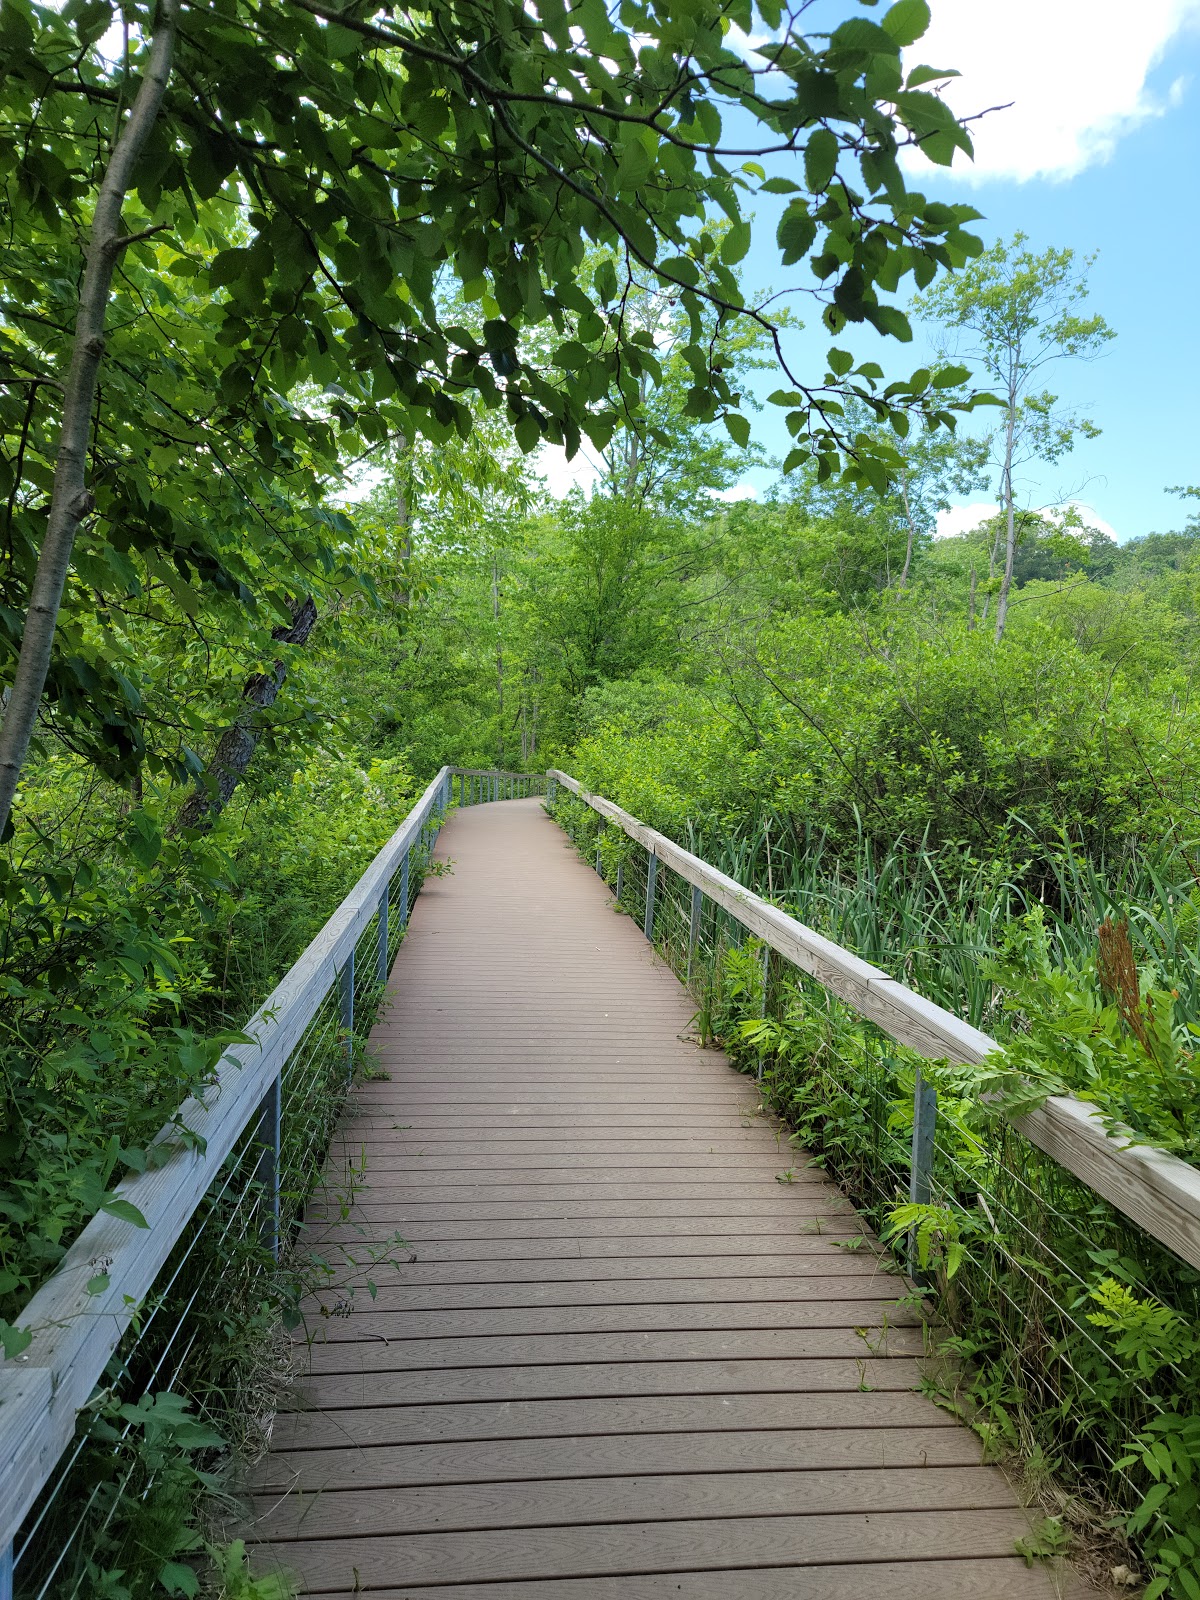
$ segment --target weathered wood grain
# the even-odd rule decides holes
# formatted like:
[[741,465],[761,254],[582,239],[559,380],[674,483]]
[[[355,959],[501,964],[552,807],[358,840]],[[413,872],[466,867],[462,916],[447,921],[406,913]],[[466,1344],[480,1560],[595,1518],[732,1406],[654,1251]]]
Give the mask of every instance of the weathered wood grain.
[[350,1491],[363,1488],[486,1483],[694,1472],[699,1462],[706,1473],[745,1473],[752,1483],[762,1473],[829,1470],[979,1466],[982,1458],[981,1444],[969,1431],[955,1427],[876,1427],[864,1428],[792,1429],[716,1432],[639,1433],[437,1444],[332,1447],[325,1449],[276,1450],[256,1469],[253,1486],[256,1493]]
[[[657,1523],[634,1521],[599,1527],[424,1534],[302,1540],[259,1547],[301,1578],[309,1594],[353,1588],[356,1574],[361,1590],[390,1586],[401,1572],[412,1585],[563,1579],[582,1574],[619,1576],[647,1572],[725,1570],[756,1566],[858,1564],[864,1580],[867,1563],[926,1558],[933,1548],[944,1558],[1012,1556],[1015,1539],[1027,1535],[1031,1522],[1018,1508],[971,1511],[882,1512],[768,1517],[722,1518]],[[1050,1579],[1044,1572],[1032,1572],[1024,1594],[1051,1596]]]
[[683,1472],[509,1483],[478,1480],[456,1486],[323,1488],[312,1492],[297,1487],[255,1499],[253,1525],[257,1539],[279,1540],[387,1536],[402,1528],[405,1534],[580,1527],[589,1525],[838,1513],[927,1511],[932,1505],[949,1511],[1012,1508],[1012,1488],[997,1469],[980,1465],[950,1468],[892,1466],[882,1469],[856,1469]]
[[557,1335],[675,1333],[716,1329],[754,1331],[781,1329],[845,1329],[862,1326],[873,1343],[884,1328],[920,1327],[918,1312],[881,1298],[839,1299],[780,1298],[673,1303],[658,1295],[652,1302],[612,1305],[541,1305],[516,1308],[481,1304],[475,1303],[458,1310],[421,1311],[406,1303],[403,1309],[381,1308],[378,1297],[346,1316],[326,1316],[313,1330],[316,1341],[344,1343],[381,1339],[391,1344],[409,1340],[479,1338],[484,1327],[488,1337],[544,1338]]
[[944,1428],[972,1437],[949,1414],[912,1391],[855,1390],[847,1392],[723,1392],[715,1404],[710,1395],[588,1397],[396,1406],[358,1405],[340,1409],[281,1412],[275,1419],[273,1437],[276,1450],[370,1449],[381,1446],[457,1442],[568,1439],[585,1440],[588,1454],[597,1438],[633,1433],[645,1438],[676,1433],[698,1433],[717,1438],[730,1431],[752,1431],[763,1436],[778,1430],[844,1430],[889,1433]]
[[[585,1578],[455,1585],[451,1591],[416,1584],[372,1590],[373,1600],[473,1600],[860,1600],[883,1594],[890,1600],[1025,1600],[1030,1590],[1025,1564],[1016,1556],[979,1560],[939,1559],[901,1562],[879,1561],[869,1565],[746,1567],[716,1573],[692,1571]],[[1094,1600],[1095,1590],[1069,1578],[1054,1590],[1060,1600]],[[330,1594],[329,1600],[361,1600],[345,1590]]]

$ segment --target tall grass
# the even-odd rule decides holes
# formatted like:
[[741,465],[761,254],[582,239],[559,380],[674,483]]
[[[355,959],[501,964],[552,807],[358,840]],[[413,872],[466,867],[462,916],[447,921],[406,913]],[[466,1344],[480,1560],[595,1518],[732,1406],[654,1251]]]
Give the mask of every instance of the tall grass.
[[1200,892],[1186,850],[1166,843],[1154,851],[1135,845],[1108,859],[1090,859],[1065,839],[1049,850],[1037,846],[1038,871],[1014,848],[1022,842],[1019,822],[996,860],[984,861],[958,850],[899,841],[883,851],[861,831],[853,848],[836,850],[819,830],[795,834],[767,816],[736,832],[689,826],[687,848],[826,936],[984,1030],[997,1023],[995,984],[984,971],[1002,950],[1005,930],[1037,906],[1044,914],[1058,962],[1083,966],[1094,952],[1098,927],[1106,916],[1128,917],[1139,959],[1154,963],[1177,990],[1187,1015],[1200,1017]]

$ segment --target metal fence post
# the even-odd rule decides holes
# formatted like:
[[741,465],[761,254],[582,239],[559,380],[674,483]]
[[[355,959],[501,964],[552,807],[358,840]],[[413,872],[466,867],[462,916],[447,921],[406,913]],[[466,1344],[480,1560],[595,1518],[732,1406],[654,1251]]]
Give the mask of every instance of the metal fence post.
[[548,804],[551,808],[555,803],[557,784],[557,780],[552,777],[547,778],[546,795]]
[[[268,1191],[270,1202],[268,1235],[273,1260],[278,1264],[280,1256],[281,1214],[280,1191],[281,1140],[281,1073],[276,1075],[261,1104],[257,1137],[262,1146],[255,1174],[256,1180]],[[3,1583],[0,1578],[0,1600],[4,1597]]]
[[618,861],[615,890],[615,901],[619,906],[623,891],[623,869],[624,865],[623,859]]
[[[925,1205],[930,1203],[932,1192],[932,1171],[934,1155],[937,1112],[937,1093],[918,1070],[916,1074],[914,1098],[914,1115],[909,1196],[911,1203]],[[918,1267],[914,1233],[909,1234],[908,1249],[910,1275],[914,1275]]]
[[656,883],[658,862],[655,852],[650,852],[648,860],[646,901],[644,925],[644,932],[647,939],[653,941]]
[[377,922],[377,978],[381,986],[387,983],[389,965],[389,884],[384,890],[379,903]]
[[690,981],[695,954],[698,942],[703,896],[701,889],[693,884],[691,892],[691,909],[690,914],[686,979]]
[[403,857],[401,869],[400,910],[399,924],[402,930],[406,925],[409,913],[409,860],[410,852],[407,848]]
[[459,774],[460,786],[460,806],[466,806],[466,774]]
[[339,989],[340,1018],[346,1037],[345,1050],[346,1050],[348,1078],[352,1077],[354,1061],[354,998],[355,976],[355,952],[352,946],[346,962],[340,974]]

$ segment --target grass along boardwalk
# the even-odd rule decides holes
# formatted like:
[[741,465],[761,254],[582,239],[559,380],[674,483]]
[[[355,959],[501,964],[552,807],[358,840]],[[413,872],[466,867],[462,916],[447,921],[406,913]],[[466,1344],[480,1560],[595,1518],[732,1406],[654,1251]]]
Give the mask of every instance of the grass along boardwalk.
[[875,1248],[844,1249],[864,1231],[848,1203],[760,1111],[754,1083],[690,1038],[693,1002],[534,799],[474,807],[456,813],[438,843],[453,872],[426,882],[390,981],[390,1004],[371,1039],[382,1076],[363,1085],[331,1156],[332,1172],[365,1152],[367,1173],[347,1217],[334,1202],[309,1207],[310,1235],[323,1254],[356,1253],[402,1235],[401,1269],[378,1268],[378,1296],[355,1295],[349,1315],[332,1290],[310,1309],[317,1336],[302,1359],[294,1409],[280,1415],[254,1487],[256,1559],[283,1567],[308,1595],[443,1600],[850,1600],[885,1592],[896,1600],[1024,1600],[1064,1593],[1070,1582],[1016,1552],[1031,1523],[1001,1471],[982,1463],[978,1439],[920,1392],[922,1331]]

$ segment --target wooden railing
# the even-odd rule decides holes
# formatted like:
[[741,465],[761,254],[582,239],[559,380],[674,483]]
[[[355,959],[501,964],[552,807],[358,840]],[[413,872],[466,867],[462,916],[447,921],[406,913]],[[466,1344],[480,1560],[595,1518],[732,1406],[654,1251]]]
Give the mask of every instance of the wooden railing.
[[[552,768],[548,775],[550,797],[556,784],[564,788],[647,850],[650,862],[650,896],[658,865],[665,866],[729,913],[751,933],[887,1034],[929,1059],[978,1064],[1001,1047],[992,1038],[806,926],[603,797],[588,792],[570,775]],[[1015,1120],[1018,1132],[1191,1266],[1200,1268],[1200,1171],[1170,1154],[1109,1133],[1096,1111],[1072,1097],[1052,1096],[1038,1109]],[[914,1172],[920,1159],[915,1147],[922,1130],[919,1114],[914,1132]]]
[[314,1016],[336,990],[342,1033],[352,1051],[356,955],[365,934],[371,934],[372,978],[383,984],[395,938],[395,916],[408,921],[410,857],[444,817],[458,778],[460,803],[542,792],[543,776],[443,767],[339,907],[245,1027],[247,1041],[226,1050],[204,1095],[187,1101],[154,1142],[171,1153],[118,1183],[116,1195],[141,1213],[145,1227],[103,1212],[90,1221],[16,1321],[33,1339],[17,1357],[0,1362],[0,1600],[12,1600],[14,1539],[75,1434],[77,1419],[175,1247],[236,1146],[253,1126],[262,1129],[263,1156],[254,1173],[264,1186],[268,1232],[274,1212],[273,1253],[279,1254],[279,1162],[280,1084],[285,1065]]

